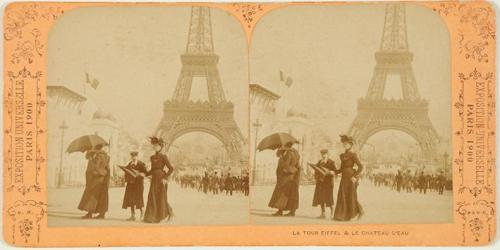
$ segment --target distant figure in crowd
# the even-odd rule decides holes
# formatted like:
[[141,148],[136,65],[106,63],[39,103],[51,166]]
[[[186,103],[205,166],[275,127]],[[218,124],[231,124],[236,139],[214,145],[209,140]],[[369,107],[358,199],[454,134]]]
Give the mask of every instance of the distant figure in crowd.
[[439,195],[443,195],[446,182],[446,179],[443,173],[443,171],[440,171],[437,177],[436,176],[437,181],[436,179],[437,190]]
[[423,170],[418,178],[419,192],[422,193],[422,191],[425,195],[427,191],[427,178],[424,173],[424,171]]
[[110,158],[107,153],[103,149],[104,145],[100,144],[95,146],[93,150],[87,151],[86,156],[88,163],[86,171],[86,182],[84,191],[77,209],[84,211],[88,211],[86,215],[81,218],[86,219],[91,219],[94,213],[98,213],[98,215],[94,218],[103,220],[108,209],[108,191],[110,176],[110,171],[109,164]]
[[[338,192],[337,203],[334,214],[334,220],[343,221],[348,221],[356,217],[360,219],[363,213],[362,207],[358,201],[357,194],[358,178],[363,169],[363,167],[356,153],[350,151],[353,145],[353,138],[346,135],[341,135],[341,141],[346,151],[340,155],[341,165],[339,170],[342,176],[341,179]],[[353,168],[356,163],[357,167],[357,171]]]
[[277,180],[273,193],[268,205],[269,207],[279,209],[273,216],[282,216],[284,211],[290,211],[284,216],[295,216],[295,212],[298,208],[299,198],[299,194],[300,168],[299,164],[300,156],[297,150],[292,147],[295,142],[290,142],[277,150],[277,155],[279,158],[278,164],[276,172]]
[[230,173],[228,173],[224,184],[226,192],[226,195],[229,194],[232,196],[233,194],[234,184],[233,177],[231,177]]
[[[158,223],[165,219],[170,220],[173,215],[173,211],[168,202],[167,195],[167,191],[168,187],[167,182],[168,177],[173,173],[173,169],[166,155],[160,152],[164,146],[163,138],[151,137],[150,141],[156,153],[150,157],[151,163],[151,169],[148,171],[147,176],[151,176],[151,181],[146,210],[144,216],[144,222],[153,223]],[[168,168],[168,173],[163,169],[166,167]]]
[[[130,154],[132,159],[125,168],[131,172],[125,172],[125,177],[126,185],[125,192],[123,200],[122,208],[126,209],[130,207],[131,211],[131,215],[128,221],[135,221],[135,208],[140,210],[140,219],[143,215],[143,209],[144,205],[143,198],[144,182],[144,178],[147,172],[144,162],[138,160],[138,152],[131,152]],[[135,176],[131,174],[131,173],[135,173]]]
[[243,183],[244,195],[247,196],[249,195],[249,175],[250,174],[246,173],[243,178]]
[[412,191],[412,179],[413,179],[411,174],[411,170],[409,168],[403,176],[404,189],[405,189],[407,193],[411,193]]
[[322,159],[318,161],[315,165],[322,168],[326,170],[326,176],[316,171],[315,174],[316,185],[314,193],[312,205],[315,206],[319,205],[321,209],[321,213],[318,218],[322,219],[326,218],[325,213],[325,206],[330,208],[330,215],[333,220],[333,210],[334,200],[333,195],[334,179],[333,177],[338,171],[333,160],[329,159],[328,149],[322,149],[320,152]]
[[211,179],[210,180],[210,187],[212,191],[213,195],[218,194],[219,190],[219,180],[217,172],[214,172],[214,173]]
[[394,185],[396,185],[396,189],[399,193],[400,192],[403,184],[403,177],[401,171],[402,170],[398,170],[396,175],[395,178]]
[[209,186],[210,182],[210,178],[209,177],[208,172],[205,172],[203,177],[202,180],[203,191],[205,194],[208,193]]

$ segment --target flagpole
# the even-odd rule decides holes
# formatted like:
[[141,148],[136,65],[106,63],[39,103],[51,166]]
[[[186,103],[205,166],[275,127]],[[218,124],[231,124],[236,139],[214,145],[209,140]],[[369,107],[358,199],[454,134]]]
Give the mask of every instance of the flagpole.
[[84,83],[83,90],[83,94],[86,98],[87,97],[86,94],[86,85],[88,84],[89,80],[88,81],[89,77],[88,72],[85,72],[85,77],[86,79]]

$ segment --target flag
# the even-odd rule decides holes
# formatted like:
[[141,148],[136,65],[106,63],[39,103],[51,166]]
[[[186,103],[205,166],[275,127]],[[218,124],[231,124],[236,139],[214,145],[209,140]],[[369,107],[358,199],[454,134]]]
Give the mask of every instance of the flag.
[[285,77],[285,74],[280,69],[280,82],[284,82],[285,85],[289,88],[290,88],[293,82],[292,78],[288,76]]
[[92,80],[90,74],[87,72],[85,72],[86,76],[86,83],[90,85],[94,90],[97,89],[98,85],[100,84],[98,80],[94,78]]
[[290,88],[293,82],[292,78],[291,77],[287,77],[285,83],[285,85],[289,88]]
[[89,83],[90,83],[90,77],[88,72],[85,72],[86,76],[86,82]]
[[99,83],[100,82],[96,79],[93,79],[92,84],[91,82],[91,86],[94,90],[95,89],[98,87]]

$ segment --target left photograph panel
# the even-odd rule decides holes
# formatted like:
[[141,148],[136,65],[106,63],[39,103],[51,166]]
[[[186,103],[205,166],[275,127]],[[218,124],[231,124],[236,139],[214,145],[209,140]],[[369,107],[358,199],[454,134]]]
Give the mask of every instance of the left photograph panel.
[[222,10],[206,7],[84,7],[69,11],[59,18],[49,33],[47,70],[48,138],[47,180],[48,190],[48,226],[118,226],[170,224],[175,225],[208,225],[247,224],[249,219],[248,126],[248,65],[246,37],[241,25],[233,16]]

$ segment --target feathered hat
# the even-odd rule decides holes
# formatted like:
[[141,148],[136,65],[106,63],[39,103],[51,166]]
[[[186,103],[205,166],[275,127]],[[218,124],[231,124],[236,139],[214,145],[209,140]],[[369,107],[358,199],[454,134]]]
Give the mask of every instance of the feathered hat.
[[353,144],[354,142],[353,138],[350,136],[343,134],[344,135],[340,135],[341,141],[343,143],[349,143]]
[[151,136],[150,138],[149,136],[150,142],[153,145],[159,145],[163,147],[165,144],[165,143],[162,138],[157,137],[155,136]]

